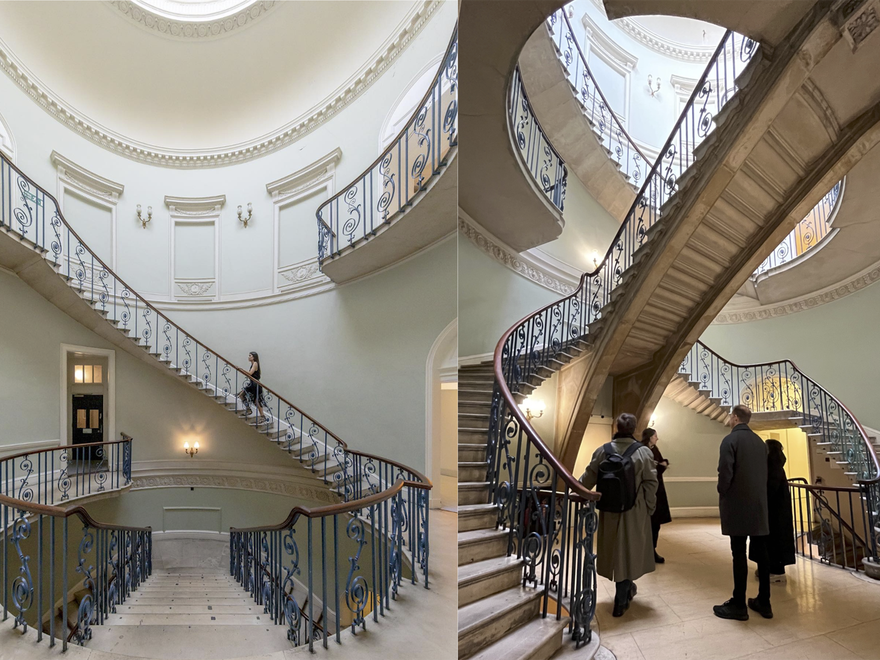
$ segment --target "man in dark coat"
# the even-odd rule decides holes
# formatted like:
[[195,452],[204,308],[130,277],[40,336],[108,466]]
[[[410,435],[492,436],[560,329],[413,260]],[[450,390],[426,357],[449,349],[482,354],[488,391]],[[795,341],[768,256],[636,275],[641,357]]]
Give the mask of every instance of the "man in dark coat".
[[767,492],[768,474],[768,454],[765,442],[747,426],[751,416],[749,408],[743,405],[736,405],[727,422],[733,431],[723,439],[720,449],[718,488],[722,535],[729,536],[733,560],[734,585],[733,598],[713,608],[717,617],[744,621],[749,619],[746,597],[748,575],[748,560],[746,554],[746,539],[749,538],[749,558],[758,563],[759,581],[759,593],[757,598],[748,600],[748,607],[767,618],[771,618],[769,568],[767,553],[767,537],[769,533],[769,522]]

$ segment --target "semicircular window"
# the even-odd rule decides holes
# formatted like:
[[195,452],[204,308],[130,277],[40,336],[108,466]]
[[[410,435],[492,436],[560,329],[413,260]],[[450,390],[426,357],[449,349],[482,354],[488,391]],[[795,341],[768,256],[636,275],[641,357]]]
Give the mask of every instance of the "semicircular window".
[[769,272],[781,266],[795,261],[817,246],[824,245],[826,239],[832,231],[832,224],[838,209],[844,187],[844,178],[825,195],[753,273],[752,278]]

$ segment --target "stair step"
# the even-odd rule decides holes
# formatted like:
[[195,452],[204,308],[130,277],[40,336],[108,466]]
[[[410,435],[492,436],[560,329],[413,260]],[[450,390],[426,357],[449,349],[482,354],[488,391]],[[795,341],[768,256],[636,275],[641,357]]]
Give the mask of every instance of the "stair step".
[[522,580],[523,568],[523,561],[516,557],[503,556],[460,566],[458,570],[458,596],[459,608],[487,597],[518,586]]
[[497,517],[497,507],[489,502],[483,504],[463,505],[459,505],[457,509],[458,517],[458,528],[460,532],[486,529],[494,527]]
[[458,533],[459,560],[459,566],[500,556],[506,555],[507,551],[509,531],[501,529],[483,529]]
[[541,593],[538,589],[519,586],[493,595],[460,608],[458,612],[459,634],[459,658],[467,658],[499,640],[512,631],[538,616]]
[[228,614],[165,614],[110,614],[104,621],[104,626],[245,626],[249,625],[258,626],[266,626],[273,625],[271,616],[262,612],[248,615]]
[[565,634],[565,630],[569,623],[569,617],[563,617],[558,621],[551,616],[547,618],[537,618],[515,629],[496,642],[483,649],[475,655],[470,656],[471,660],[495,660],[501,658],[505,660],[549,660],[563,644]]

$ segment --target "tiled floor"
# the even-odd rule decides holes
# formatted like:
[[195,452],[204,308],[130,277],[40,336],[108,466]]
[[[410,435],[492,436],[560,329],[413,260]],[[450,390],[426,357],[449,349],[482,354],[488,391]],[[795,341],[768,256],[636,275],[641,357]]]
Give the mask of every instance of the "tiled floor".
[[[718,519],[677,520],[662,527],[658,551],[668,560],[654,572],[638,580],[638,594],[626,614],[620,618],[611,617],[614,584],[599,577],[597,616],[602,645],[612,651],[619,660],[851,660],[880,660],[880,585],[861,580],[846,571],[798,558],[797,566],[787,568],[788,584],[772,586],[773,620],[765,620],[754,612],[748,622],[720,620],[713,615],[712,606],[729,599],[732,588],[732,569],[728,538],[721,536]],[[753,576],[755,565],[750,563],[749,597],[757,595],[757,581]]]

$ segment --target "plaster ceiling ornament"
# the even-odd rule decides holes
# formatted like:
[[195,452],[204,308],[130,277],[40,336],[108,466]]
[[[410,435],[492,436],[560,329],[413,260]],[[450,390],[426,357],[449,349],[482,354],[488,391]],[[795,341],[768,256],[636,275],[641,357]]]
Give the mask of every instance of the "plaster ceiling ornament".
[[854,54],[861,45],[880,25],[880,0],[840,0],[833,10],[836,21],[844,38],[850,45]]
[[[156,34],[171,38],[186,40],[208,39],[222,37],[249,26],[265,16],[279,3],[274,0],[257,1],[253,0],[231,3],[206,2],[202,3],[158,2],[149,3],[142,0],[114,0],[109,3],[125,16],[140,27]],[[231,10],[211,11],[212,6],[233,4]]]
[[128,137],[93,120],[64,100],[47,86],[15,55],[4,41],[0,38],[0,68],[45,111],[72,130],[101,147],[136,161],[169,168],[196,169],[220,167],[250,161],[285,148],[311,132],[336,115],[358,98],[377,81],[388,67],[392,65],[427,24],[437,9],[443,5],[443,0],[424,0],[414,6],[397,32],[386,39],[373,58],[360,67],[358,71],[332,93],[318,103],[308,112],[261,136],[235,144],[203,149],[179,149],[151,144]]

